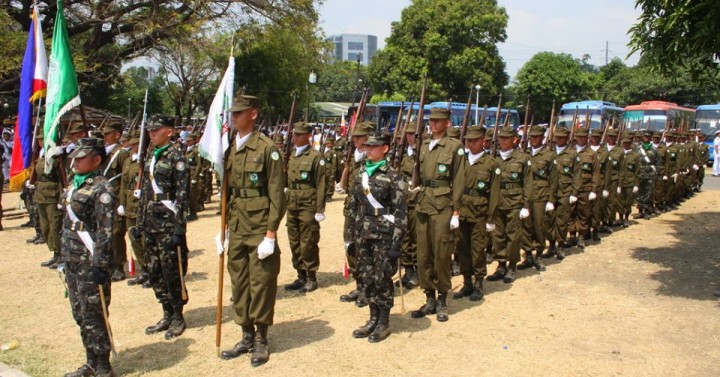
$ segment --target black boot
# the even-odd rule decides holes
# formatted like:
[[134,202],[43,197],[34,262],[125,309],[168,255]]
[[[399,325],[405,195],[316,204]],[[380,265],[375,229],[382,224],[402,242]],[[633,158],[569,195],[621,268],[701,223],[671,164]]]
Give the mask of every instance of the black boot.
[[465,278],[464,279],[462,288],[457,292],[453,295],[453,299],[461,299],[465,297],[470,296],[474,290],[473,286],[472,277],[473,276],[468,275],[463,277]]
[[95,369],[97,366],[97,358],[94,351],[86,349],[86,357],[87,359],[85,364],[84,364],[76,370],[72,372],[64,374],[64,377],[89,377],[95,375]]
[[542,256],[542,250],[538,250],[537,253],[537,255],[534,260],[534,267],[535,267],[537,271],[544,271],[547,269],[542,261],[541,254]]
[[169,327],[165,335],[165,339],[168,340],[180,336],[184,332],[186,328],[186,324],[184,320],[183,311],[183,305],[182,304],[178,305],[173,305],[173,314],[171,318],[171,322]]
[[267,340],[268,325],[257,325],[257,331],[255,337],[255,341],[253,346],[253,350],[251,358],[251,365],[255,367],[259,366],[265,363],[269,360],[269,348]]
[[437,304],[435,296],[436,291],[432,290],[425,290],[426,299],[426,303],[417,310],[411,312],[411,317],[417,319],[422,318],[430,314],[436,314],[436,308]]
[[124,269],[124,264],[122,265],[117,267],[113,273],[112,274],[111,279],[114,283],[115,282],[121,281],[126,279],[126,277]]
[[370,303],[370,316],[369,320],[365,324],[365,325],[353,331],[352,336],[355,338],[365,338],[369,336],[373,332],[375,328],[378,324],[379,310],[378,306]]
[[40,233],[34,240],[32,243],[36,245],[45,244],[46,242],[45,238]]
[[593,230],[592,233],[592,237],[593,241],[598,242],[602,241],[598,230]]
[[388,337],[390,333],[389,322],[389,318],[390,308],[380,308],[378,317],[377,324],[371,334],[369,335],[368,340],[371,343],[375,343],[380,342],[384,340]]
[[345,302],[355,302],[358,298],[360,294],[361,289],[361,285],[358,279],[356,279],[356,289],[355,289],[351,291],[347,294],[343,295],[340,296],[340,301]]
[[250,325],[248,326],[242,326],[243,334],[241,341],[236,344],[232,349],[221,352],[220,358],[226,360],[232,359],[249,352],[253,349],[255,334],[255,330],[254,326]]
[[576,245],[578,249],[584,250],[585,248],[585,241],[584,237],[580,236],[581,237],[578,237],[577,245]]
[[436,317],[437,321],[442,322],[446,322],[449,318],[448,314],[447,299],[447,292],[443,293],[438,293],[438,297],[436,309]]
[[516,268],[517,270],[516,264],[512,263],[511,263],[505,274],[503,278],[503,282],[507,284],[509,284],[515,281],[516,276]]
[[299,290],[305,285],[307,278],[307,272],[304,270],[298,270],[297,278],[293,283],[286,285],[285,286],[285,290]]
[[483,283],[483,277],[480,277],[476,278],[475,283],[473,287],[474,288],[472,293],[470,296],[470,301],[478,301],[482,300],[484,296]]
[[556,258],[561,261],[562,260],[565,258],[565,245],[561,243],[558,248],[557,251]]
[[115,376],[110,363],[110,356],[109,352],[103,354],[97,355],[97,366],[96,371],[94,376],[99,377],[111,377]]
[[364,289],[360,291],[358,296],[356,300],[355,301],[355,306],[361,308],[367,306],[369,303],[365,293]]
[[517,265],[517,269],[523,270],[534,266],[534,260],[531,250],[530,252],[526,252],[526,257],[521,263]]
[[487,276],[486,280],[491,281],[498,281],[504,278],[505,274],[507,273],[507,269],[506,262],[500,262],[497,269],[496,270],[492,275]]
[[555,256],[556,250],[556,242],[554,241],[550,241],[549,246],[547,253],[545,253],[540,256],[543,258],[550,258],[554,256]]
[[171,318],[173,314],[173,310],[171,304],[162,304],[164,315],[163,313],[163,318],[154,325],[150,326],[145,329],[145,334],[149,335],[167,330],[170,326],[171,322]]
[[127,284],[130,286],[140,285],[147,281],[148,276],[147,275],[142,267],[139,267],[135,278],[127,280]]
[[419,281],[417,267],[413,266],[409,266],[411,267],[406,267],[405,272],[406,282],[405,280],[404,288],[408,289],[409,290],[419,286]]
[[300,292],[305,293],[307,293],[312,292],[316,290],[318,286],[317,283],[316,271],[308,271],[307,274],[308,275],[304,285],[300,288]]
[[56,269],[57,268],[57,264],[60,256],[60,253],[54,250],[53,255],[50,259],[46,261],[41,263],[41,267],[47,267],[52,269],[52,267],[54,264]]

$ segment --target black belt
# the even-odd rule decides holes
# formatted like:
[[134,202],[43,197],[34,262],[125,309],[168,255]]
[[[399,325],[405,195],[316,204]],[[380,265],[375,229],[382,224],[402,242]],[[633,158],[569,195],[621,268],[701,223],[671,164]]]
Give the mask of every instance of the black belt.
[[172,201],[175,200],[175,194],[173,193],[155,193],[151,194],[150,199],[152,201],[157,201],[168,200]]
[[248,198],[259,197],[267,196],[267,191],[263,188],[258,189],[246,188],[232,188],[231,191],[234,197],[244,198]]
[[304,189],[311,189],[316,188],[312,185],[307,183],[290,183],[289,185],[289,189],[297,190]]
[[73,231],[77,231],[77,232],[86,230],[85,229],[85,223],[84,223],[81,221],[71,221],[70,224],[70,230]]
[[510,189],[521,188],[522,186],[522,184],[518,183],[501,183],[500,185],[501,189]]
[[445,187],[450,187],[451,185],[449,181],[441,180],[434,180],[424,179],[421,184],[422,186],[434,188]]
[[385,208],[377,209],[373,207],[365,207],[362,212],[366,215],[379,216],[389,214],[389,211]]

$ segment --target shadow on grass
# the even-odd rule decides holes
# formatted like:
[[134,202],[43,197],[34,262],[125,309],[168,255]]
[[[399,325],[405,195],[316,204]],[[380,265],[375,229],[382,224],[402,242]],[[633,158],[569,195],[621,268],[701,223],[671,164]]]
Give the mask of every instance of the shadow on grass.
[[189,355],[189,346],[196,341],[186,338],[180,338],[173,341],[164,341],[148,344],[133,348],[122,350],[113,361],[113,368],[117,376],[120,375],[136,373],[143,374],[147,372],[158,371],[174,366],[184,360]]
[[[184,312],[184,317],[188,328],[199,328],[207,326],[216,326],[216,305],[188,310]],[[231,305],[223,306],[222,321],[223,324],[230,322],[232,319],[231,315],[232,309]]]
[[329,322],[315,317],[309,317],[298,320],[277,323],[270,327],[269,332],[269,341],[271,345],[271,352],[280,353],[296,348],[305,346],[328,338],[334,334],[335,330],[329,326]]

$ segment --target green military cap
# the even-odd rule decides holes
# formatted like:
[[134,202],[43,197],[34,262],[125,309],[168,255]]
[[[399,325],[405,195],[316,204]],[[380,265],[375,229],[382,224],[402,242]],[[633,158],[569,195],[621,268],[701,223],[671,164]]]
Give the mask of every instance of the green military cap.
[[557,127],[555,130],[554,136],[559,137],[569,137],[569,131],[567,128],[563,127]]
[[607,131],[606,136],[618,136],[619,133],[617,129],[614,129],[612,128]]
[[662,132],[658,131],[656,131],[652,133],[652,138],[658,138],[658,139],[662,137]]
[[301,122],[296,122],[293,126],[293,133],[296,134],[306,134],[312,132],[312,126],[305,122],[299,121]]
[[131,138],[131,136],[129,132],[126,132],[122,134],[120,138],[120,142],[126,142],[130,140]]
[[129,144],[138,144],[140,140],[140,136],[141,134],[139,129],[137,129],[132,132],[132,135],[130,135]]
[[503,126],[499,131],[498,136],[501,137],[513,137],[517,136],[514,129],[513,130],[512,126]]
[[362,144],[372,146],[389,145],[390,143],[390,136],[388,135],[372,135],[368,138],[369,139]]
[[642,136],[647,136],[651,137],[655,134],[654,133],[652,130],[645,130],[642,132]]
[[174,128],[174,118],[164,115],[159,115],[155,117],[154,121],[145,126],[148,131],[153,131],[163,127],[169,127]]
[[407,124],[404,130],[405,133],[415,133],[416,131],[416,127],[414,122],[412,123]]
[[272,140],[276,143],[283,143],[285,140],[285,138],[283,134],[282,133],[278,133],[274,136],[274,140]]
[[199,133],[193,132],[189,134],[185,137],[186,142],[188,140],[198,140],[200,137]]
[[256,96],[242,95],[235,98],[232,106],[229,111],[232,112],[239,112],[244,111],[248,109],[255,108],[259,108],[260,106],[259,100]]
[[44,132],[41,130],[38,131],[40,132],[36,132],[35,137],[38,140],[44,140]]
[[68,130],[67,133],[68,135],[71,134],[88,131],[87,130],[87,129],[82,123],[76,122],[70,125]]
[[108,134],[114,132],[122,132],[123,130],[123,126],[124,126],[122,122],[111,122],[113,123],[109,123],[105,124],[102,130],[102,134]]
[[601,129],[597,128],[590,130],[590,136],[595,137],[602,137],[603,132]]
[[587,128],[578,128],[575,132],[575,137],[578,137],[589,136],[589,132]]
[[458,128],[454,127],[448,127],[447,130],[447,134],[449,137],[458,138],[460,137],[460,131]]
[[479,127],[475,126],[477,127],[470,127],[468,128],[465,136],[464,139],[469,140],[477,139],[482,137],[486,134],[487,130],[483,127]]
[[369,135],[375,131],[375,124],[371,122],[362,122],[357,124],[356,124],[352,132],[351,136],[365,136]]
[[325,145],[330,144],[330,146],[334,146],[334,140],[333,140],[329,137],[325,139],[324,142]]
[[631,134],[626,134],[622,137],[621,142],[621,143],[625,143],[627,142],[631,143],[632,142],[632,138]]
[[546,131],[544,127],[540,126],[531,126],[529,130],[529,136],[544,136]]
[[105,150],[104,142],[102,139],[89,137],[91,138],[83,138],[79,139],[76,149],[71,153],[70,152],[69,158],[82,158],[86,156],[93,151],[97,152],[102,155],[104,154]]
[[494,131],[495,130],[489,129],[485,129],[487,130],[485,134],[485,140],[491,140],[493,139]]
[[450,117],[451,113],[449,109],[445,108],[432,108],[431,110],[429,119],[450,119]]

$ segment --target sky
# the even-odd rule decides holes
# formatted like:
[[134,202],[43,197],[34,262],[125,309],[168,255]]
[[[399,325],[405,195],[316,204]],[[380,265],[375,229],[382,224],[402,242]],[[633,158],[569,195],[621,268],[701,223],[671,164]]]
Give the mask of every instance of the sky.
[[[635,54],[626,60],[629,49],[627,45],[630,39],[627,32],[640,14],[640,10],[634,8],[635,0],[498,0],[498,5],[504,7],[509,17],[506,42],[498,45],[501,56],[506,64],[506,71],[512,80],[520,68],[537,52],[546,51],[568,53],[579,59],[585,54],[589,54],[591,58],[589,63],[598,66],[604,65],[606,56],[606,41],[608,59],[619,58],[630,66],[635,65],[639,59],[639,54]],[[386,38],[390,35],[391,22],[400,20],[402,9],[410,4],[410,0],[326,0],[320,8],[320,24],[326,35],[347,33],[368,34],[378,36],[378,48],[384,47]]]

